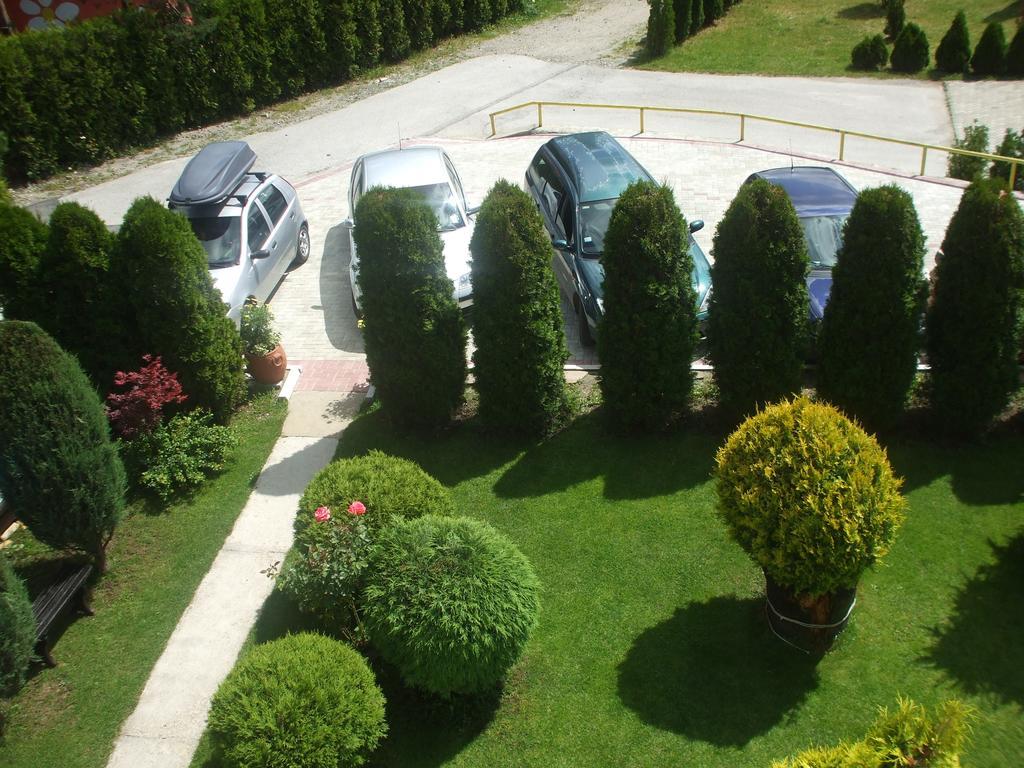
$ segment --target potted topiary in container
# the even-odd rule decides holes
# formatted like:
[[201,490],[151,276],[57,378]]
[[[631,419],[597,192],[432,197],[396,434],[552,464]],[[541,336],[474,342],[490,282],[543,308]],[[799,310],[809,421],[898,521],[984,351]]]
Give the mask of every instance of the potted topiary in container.
[[808,652],[824,653],[845,626],[855,603],[856,587],[861,574],[889,549],[904,515],[905,501],[898,491],[902,481],[894,476],[884,451],[873,438],[831,406],[801,398],[768,407],[742,423],[717,453],[716,484],[718,511],[736,541],[764,571],[767,588],[766,610],[771,628],[779,637]]
[[287,363],[286,355],[280,343],[280,334],[273,325],[273,318],[269,306],[253,302],[245,305],[241,311],[240,334],[250,375],[258,382],[271,385],[280,383],[286,375]]

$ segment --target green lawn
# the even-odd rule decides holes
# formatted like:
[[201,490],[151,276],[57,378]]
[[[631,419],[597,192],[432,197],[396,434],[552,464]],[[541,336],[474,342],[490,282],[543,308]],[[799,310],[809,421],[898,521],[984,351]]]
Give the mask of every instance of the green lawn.
[[[643,439],[612,438],[604,432],[597,413],[582,417],[569,429],[543,445],[518,445],[480,435],[470,424],[434,440],[409,439],[393,433],[377,412],[358,419],[343,435],[339,456],[358,455],[373,447],[413,459],[453,489],[460,512],[489,521],[513,538],[533,562],[543,584],[541,624],[501,697],[449,706],[404,690],[389,669],[376,664],[387,697],[390,735],[373,762],[387,766],[761,766],[808,745],[861,736],[880,705],[894,705],[898,693],[931,705],[948,696],[961,696],[981,711],[964,766],[1011,765],[1024,751],[1024,645],[1019,638],[1024,619],[1024,438],[1014,433],[977,446],[939,447],[909,439],[889,445],[891,461],[905,479],[910,511],[894,550],[878,569],[864,577],[853,619],[834,651],[817,664],[773,638],[763,621],[763,578],[716,520],[709,473],[720,436],[704,432]],[[277,592],[253,632],[258,643],[302,626]],[[205,742],[193,765],[215,766]]]
[[[241,443],[229,467],[200,490],[193,499],[165,508],[134,503],[117,531],[109,551],[110,571],[96,586],[93,603],[95,617],[74,619],[55,645],[56,669],[40,668],[11,703],[6,737],[0,748],[0,763],[6,768],[103,768],[122,722],[132,711],[150,672],[181,615],[231,529],[281,429],[287,407],[272,396],[261,396],[245,407],[232,422]],[[53,554],[22,532],[15,540],[23,546],[15,553],[18,570],[31,578]]]
[[[879,0],[818,0],[743,0],[728,11],[716,26],[704,29],[696,36],[686,40],[663,57],[640,65],[645,68],[672,71],[808,76],[862,76],[866,74],[848,70],[852,48],[865,36],[884,33],[885,19]],[[1020,14],[1020,0],[906,0],[907,22],[914,22],[923,28],[929,41],[932,66],[934,62],[934,52],[958,10],[963,9],[967,17],[972,51],[989,21],[1002,21],[1008,42],[1016,30],[1015,20]]]

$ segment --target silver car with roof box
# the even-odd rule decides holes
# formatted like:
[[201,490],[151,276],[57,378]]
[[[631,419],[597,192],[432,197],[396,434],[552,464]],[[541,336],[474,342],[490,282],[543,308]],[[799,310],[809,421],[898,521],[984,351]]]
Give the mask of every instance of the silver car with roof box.
[[263,302],[269,297],[290,265],[304,264],[310,253],[308,224],[293,186],[276,174],[251,170],[257,157],[246,142],[234,141],[209,144],[189,161],[175,185],[168,200],[169,208],[185,216],[204,249],[213,282],[228,306],[228,314],[238,325],[243,304],[253,298]]
[[[474,227],[473,217],[478,209],[467,204],[461,181],[452,161],[444,150],[435,146],[419,146],[411,148],[381,151],[361,156],[353,166],[348,196],[349,208],[352,217],[362,195],[374,187],[408,188],[417,191],[433,212],[438,222],[438,231],[443,244],[446,271],[453,284],[453,295],[461,308],[472,306],[472,294],[469,246]],[[361,312],[361,292],[358,285],[359,260],[352,229],[359,223],[350,218],[343,223],[349,228],[351,258],[349,270],[353,301],[357,313]]]

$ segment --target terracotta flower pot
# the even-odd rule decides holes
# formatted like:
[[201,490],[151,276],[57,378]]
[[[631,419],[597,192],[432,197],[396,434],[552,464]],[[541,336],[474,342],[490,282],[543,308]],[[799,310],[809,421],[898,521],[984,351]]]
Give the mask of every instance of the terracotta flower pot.
[[283,347],[279,344],[267,356],[256,356],[246,355],[249,373],[256,382],[271,385],[280,383],[285,378],[287,367],[287,358]]

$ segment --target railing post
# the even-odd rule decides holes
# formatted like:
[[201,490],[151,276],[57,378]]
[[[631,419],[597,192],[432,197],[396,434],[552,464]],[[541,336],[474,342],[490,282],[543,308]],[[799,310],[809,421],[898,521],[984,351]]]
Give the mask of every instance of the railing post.
[[645,130],[645,111],[644,107],[639,107],[640,119],[640,134],[643,134]]
[[739,141],[742,142],[745,140],[745,119],[746,115],[741,113],[740,118],[740,136]]
[[845,144],[846,134],[844,131],[840,131],[840,137],[839,154],[838,158],[841,162],[844,160]]
[[495,116],[494,113],[490,113],[490,118],[491,132],[490,137],[494,137],[496,134]]
[[1010,193],[1012,194],[1014,187],[1017,172],[1019,164],[1018,162],[1012,162],[1010,165],[1009,181],[1008,188]]
[[543,126],[542,106],[542,102],[537,102],[538,127],[539,128]]
[[922,150],[922,154],[920,170],[920,176],[925,176],[926,163],[928,147],[923,145]]

